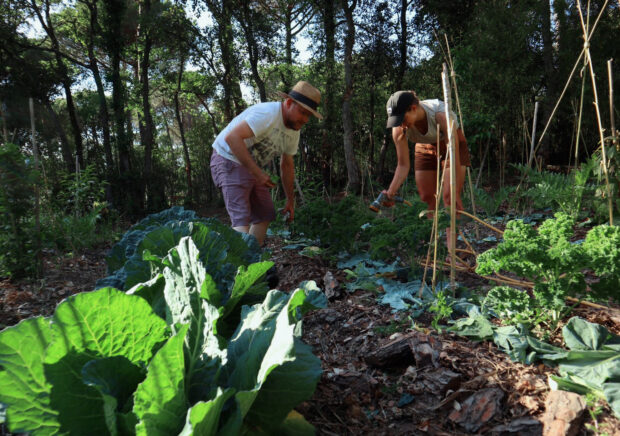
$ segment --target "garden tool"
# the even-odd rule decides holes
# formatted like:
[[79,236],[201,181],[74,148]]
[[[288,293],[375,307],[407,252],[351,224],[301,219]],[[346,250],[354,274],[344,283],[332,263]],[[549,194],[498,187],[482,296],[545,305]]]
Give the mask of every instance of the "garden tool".
[[[387,195],[383,192],[369,205],[369,209],[375,212],[379,212],[380,209],[384,201],[388,200]],[[402,203],[408,206],[412,206],[412,204],[408,201],[399,196],[395,196],[390,199],[396,203]]]

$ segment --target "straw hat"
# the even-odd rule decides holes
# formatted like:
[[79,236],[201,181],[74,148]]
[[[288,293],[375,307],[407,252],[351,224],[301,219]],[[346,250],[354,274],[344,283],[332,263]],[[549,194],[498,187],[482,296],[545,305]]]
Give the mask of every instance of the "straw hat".
[[290,98],[303,107],[308,110],[319,119],[323,119],[322,115],[316,111],[321,99],[321,95],[320,91],[309,83],[304,81],[299,81],[288,94],[280,91],[277,93],[284,98]]

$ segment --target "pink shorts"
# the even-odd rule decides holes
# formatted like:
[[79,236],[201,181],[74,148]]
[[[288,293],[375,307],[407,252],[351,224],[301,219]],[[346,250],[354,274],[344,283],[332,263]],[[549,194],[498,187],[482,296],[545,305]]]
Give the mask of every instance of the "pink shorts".
[[258,185],[253,175],[241,164],[223,157],[213,150],[210,164],[212,177],[216,186],[222,190],[224,201],[233,227],[246,226],[262,222],[275,220],[276,214],[269,188],[263,185]]

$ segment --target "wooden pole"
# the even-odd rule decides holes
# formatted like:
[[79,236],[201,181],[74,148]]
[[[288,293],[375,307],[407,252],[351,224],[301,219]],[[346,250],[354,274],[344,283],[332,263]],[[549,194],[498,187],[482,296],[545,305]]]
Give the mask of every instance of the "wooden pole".
[[[42,266],[43,266],[41,254],[40,219],[40,205],[39,207],[40,199],[39,186],[38,181],[35,184],[35,228],[37,241],[36,245],[37,253],[37,262],[36,271],[38,276],[42,271]],[[29,97],[29,104],[31,123],[31,139],[33,150],[35,169],[38,173],[39,167],[39,152],[35,137],[35,129],[34,106],[33,98]]]
[[444,62],[443,66],[442,77],[444,100],[446,110],[447,138],[449,144],[450,174],[450,230],[449,234],[448,247],[450,255],[451,264],[450,273],[450,285],[454,293],[456,287],[455,280],[455,271],[456,225],[456,197],[457,193],[456,186],[457,181],[456,176],[456,167],[455,163],[456,157],[455,141],[453,133],[454,124],[450,112],[450,89],[448,75],[447,66]]
[[[455,73],[451,55],[450,46],[448,41],[447,34],[444,34],[446,45],[451,78],[453,87],[454,87],[455,97],[458,113],[461,129],[465,136],[464,122],[463,124],[462,113],[459,97],[457,84],[456,83],[456,73]],[[468,181],[470,200],[473,214],[477,214],[472,182],[472,177],[470,167],[466,167],[466,177]],[[476,223],[474,227],[477,239],[480,239],[479,229]]]
[[608,71],[609,91],[610,118],[610,124],[612,140],[612,144],[617,147],[618,147],[619,142],[616,129],[615,128],[614,112],[613,89],[613,84],[612,67],[613,59],[609,59],[607,62]]
[[[584,23],[583,14],[581,10],[581,5],[580,0],[577,0],[577,5],[582,28],[584,35],[584,50],[591,78],[594,96],[594,104],[597,120],[600,138],[603,172],[604,173],[608,199],[609,217],[610,226],[613,226],[613,205],[611,192],[611,188],[609,180],[604,136],[600,111],[599,106],[598,94],[596,84],[596,80],[589,48],[590,46],[588,29]],[[604,5],[607,6],[607,0]]]
[[4,144],[8,143],[8,132],[7,128],[5,115],[3,107],[5,103],[1,102],[0,103],[0,117],[2,118],[3,130]]
[[528,168],[531,168],[531,165],[535,154],[534,150],[535,146],[536,128],[537,124],[537,117],[539,105],[539,101],[536,101],[535,104],[533,122],[530,151],[528,161]]

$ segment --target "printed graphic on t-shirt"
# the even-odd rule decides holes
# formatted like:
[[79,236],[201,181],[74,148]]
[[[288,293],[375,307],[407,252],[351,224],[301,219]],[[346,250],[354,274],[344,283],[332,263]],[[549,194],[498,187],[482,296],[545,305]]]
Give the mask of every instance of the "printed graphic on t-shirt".
[[274,129],[270,134],[259,142],[253,144],[249,149],[254,159],[260,167],[264,167],[277,155],[282,154],[287,140],[287,136],[286,133],[278,129]]

